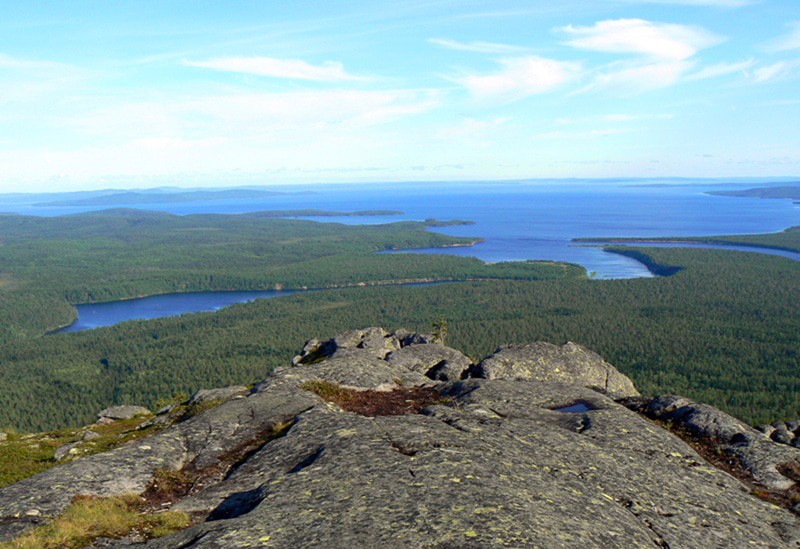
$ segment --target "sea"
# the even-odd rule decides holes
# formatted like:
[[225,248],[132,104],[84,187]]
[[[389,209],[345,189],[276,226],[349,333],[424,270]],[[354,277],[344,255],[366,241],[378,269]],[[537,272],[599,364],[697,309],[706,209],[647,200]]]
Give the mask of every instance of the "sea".
[[[594,278],[616,279],[653,276],[644,265],[632,259],[574,242],[576,238],[699,236],[763,233],[775,232],[800,223],[800,206],[791,200],[735,197],[711,195],[709,191],[737,190],[759,186],[782,186],[787,182],[698,181],[610,180],[537,180],[493,182],[447,182],[308,185],[269,188],[285,192],[253,200],[207,200],[191,202],[140,205],[120,204],[114,206],[164,211],[180,215],[211,213],[234,214],[267,210],[317,209],[330,211],[393,210],[403,212],[398,215],[354,217],[306,217],[311,220],[325,223],[364,224],[388,223],[406,220],[470,220],[473,224],[429,229],[454,236],[475,237],[483,240],[471,247],[419,250],[414,253],[444,253],[476,257],[488,262],[511,261],[531,259],[563,261],[583,265]],[[0,195],[0,212],[42,216],[64,215],[103,208],[99,207],[40,206],[32,195],[11,198]]]

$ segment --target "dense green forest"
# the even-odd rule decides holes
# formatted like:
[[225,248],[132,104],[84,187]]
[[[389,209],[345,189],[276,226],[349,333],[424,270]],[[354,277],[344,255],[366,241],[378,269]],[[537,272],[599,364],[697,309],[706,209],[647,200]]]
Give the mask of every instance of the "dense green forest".
[[476,239],[455,238],[425,230],[440,223],[435,220],[359,226],[296,220],[263,218],[259,214],[179,216],[167,213],[130,210],[108,210],[61,217],[0,216],[0,343],[19,338],[29,338],[72,321],[76,314],[70,304],[97,302],[170,292],[213,290],[240,290],[286,288],[317,288],[399,280],[502,278],[541,279],[584,276],[582,267],[539,262],[487,264],[472,258],[408,254],[376,255],[375,250],[465,245]]
[[626,238],[591,238],[575,239],[576,242],[628,243],[645,242],[687,242],[713,244],[724,244],[760,247],[800,252],[800,226],[794,226],[777,233],[742,235],[732,235],[692,237]]
[[769,199],[800,199],[800,185],[792,185],[773,187],[763,187],[734,191],[718,191],[708,192],[707,194],[719,196],[746,197],[755,197]]
[[[25,431],[91,422],[95,412],[111,403],[155,404],[158,400],[204,387],[260,381],[276,366],[286,365],[309,337],[328,337],[346,329],[369,325],[426,330],[440,317],[449,321],[449,344],[477,358],[492,352],[499,343],[540,341],[575,341],[596,351],[633,378],[643,393],[677,392],[713,404],[754,423],[800,415],[800,264],[788,259],[752,253],[689,249],[624,248],[617,251],[644,259],[652,269],[671,276],[625,280],[591,280],[576,266],[540,263],[486,265],[474,259],[418,254],[374,254],[379,249],[453,243],[453,239],[425,231],[424,224],[399,223],[376,227],[357,227],[284,220],[258,220],[227,216],[128,215],[97,214],[51,220],[61,226],[43,238],[40,218],[16,218],[21,225],[11,237],[5,229],[0,237],[0,266],[7,282],[0,295],[6,303],[33,296],[40,300],[24,302],[24,309],[5,308],[5,326],[28,326],[0,344],[0,424]],[[232,287],[272,287],[276,284],[330,286],[371,279],[428,278],[474,279],[423,287],[373,286],[306,292],[229,307],[220,311],[147,321],[134,321],[86,332],[41,335],[66,299],[108,297],[169,290]],[[37,318],[37,329],[24,314]],[[275,226],[254,228],[254,222]],[[22,260],[13,266],[8,257]]]

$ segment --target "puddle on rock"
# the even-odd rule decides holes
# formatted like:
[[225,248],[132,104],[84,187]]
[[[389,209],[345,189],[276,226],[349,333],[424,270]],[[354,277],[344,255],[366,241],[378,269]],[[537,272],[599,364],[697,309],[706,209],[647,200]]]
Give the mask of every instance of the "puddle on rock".
[[591,411],[598,409],[590,403],[583,401],[579,401],[564,407],[557,408],[551,409],[554,411],[564,413],[579,413]]

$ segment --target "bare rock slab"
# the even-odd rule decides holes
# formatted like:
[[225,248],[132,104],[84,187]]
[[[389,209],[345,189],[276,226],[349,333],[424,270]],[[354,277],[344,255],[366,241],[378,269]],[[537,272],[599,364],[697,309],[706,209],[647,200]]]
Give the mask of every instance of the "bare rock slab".
[[501,347],[497,352],[483,360],[473,371],[473,377],[489,379],[503,379],[534,380],[586,386],[599,390],[614,398],[638,396],[638,392],[629,378],[620,373],[615,367],[605,361],[597,354],[571,342],[561,346],[543,342],[537,342],[530,345]]

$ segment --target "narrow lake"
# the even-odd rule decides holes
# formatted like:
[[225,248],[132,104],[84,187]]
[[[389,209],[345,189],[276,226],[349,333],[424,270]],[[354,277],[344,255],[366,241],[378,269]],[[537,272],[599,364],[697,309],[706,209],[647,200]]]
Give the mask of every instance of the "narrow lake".
[[[200,312],[211,312],[234,304],[291,295],[300,291],[326,291],[324,290],[258,290],[254,291],[214,291],[174,293],[107,302],[75,305],[79,317],[70,325],[51,333],[75,332],[104,327],[131,320],[147,320]],[[441,282],[422,282],[394,284],[398,286],[426,286],[450,283],[450,280]]]
[[230,305],[261,299],[266,299],[296,293],[292,291],[265,291],[228,291],[194,292],[166,294],[109,302],[77,305],[78,318],[74,323],[53,333],[74,332],[109,326],[128,320],[147,320],[189,313],[215,311]]
[[[175,293],[101,303],[77,305],[78,319],[72,324],[53,333],[74,332],[109,326],[129,320],[145,320],[173,316],[188,313],[215,311],[230,305],[252,301],[258,299],[265,299],[294,294],[296,290],[277,291],[273,290],[261,291],[222,291]],[[595,242],[590,244],[576,244],[575,247],[586,248],[607,256],[609,263],[618,258],[617,269],[624,268],[625,264],[634,263],[638,265],[637,269],[644,270],[642,277],[653,277],[644,265],[633,259],[613,253],[603,251],[601,247],[608,245],[619,245],[644,247],[700,248],[730,250],[759,253],[784,257],[800,262],[800,253],[784,250],[751,246],[712,244],[685,242],[640,242],[632,243],[610,242]],[[389,253],[442,253],[440,248],[416,250],[396,250]],[[439,282],[398,284],[405,286],[428,286]],[[456,248],[466,250],[471,248]]]
[[[311,220],[349,224],[381,223],[432,218],[472,220],[475,224],[430,229],[451,236],[479,237],[485,240],[475,246],[413,251],[417,253],[443,253],[476,257],[488,262],[534,259],[579,263],[598,278],[632,278],[653,276],[640,261],[603,251],[599,246],[574,245],[573,238],[629,237],[634,238],[685,237],[776,232],[800,223],[800,206],[789,200],[712,196],[704,191],[741,189],[753,185],[735,180],[676,185],[673,180],[538,181],[492,182],[379,183],[367,185],[312,185],[301,188],[305,193],[269,196],[261,200],[222,200],[164,204],[132,205],[139,208],[166,211],[181,215],[216,213],[231,214],[280,209],[365,210],[397,210],[401,215],[357,217],[307,217]],[[201,311],[211,311],[234,303],[286,294],[287,292],[209,292],[150,297],[139,300],[79,306],[79,320],[64,331],[79,331],[133,319],[147,319]],[[0,202],[0,211],[31,215],[53,216],[95,210],[103,207],[42,207],[30,202]],[[728,249],[775,254],[798,260],[797,254],[777,250],[723,246]],[[692,247],[719,247],[709,245],[667,243]]]

